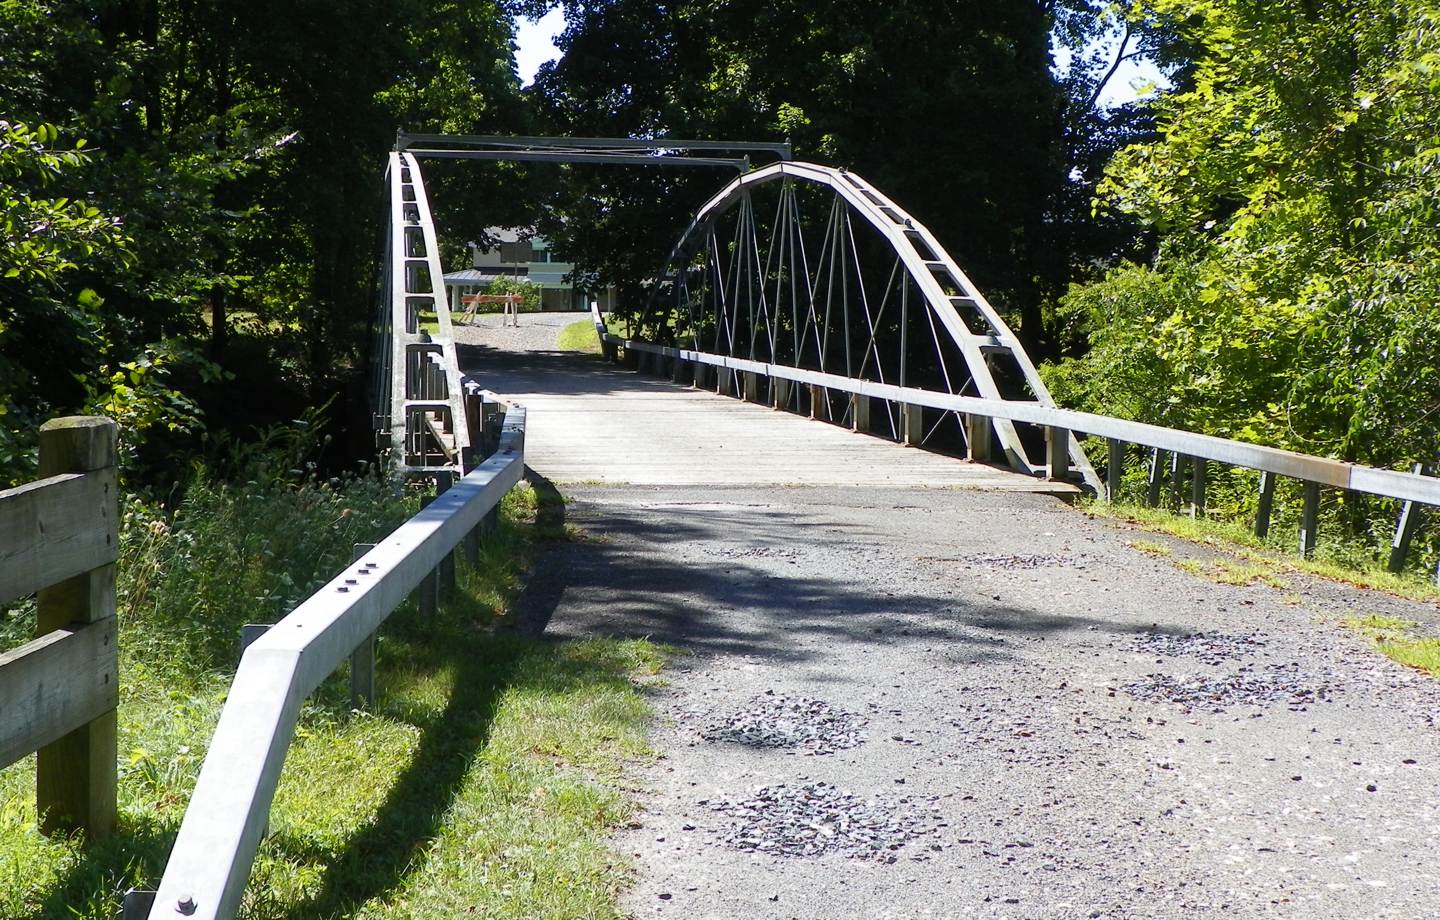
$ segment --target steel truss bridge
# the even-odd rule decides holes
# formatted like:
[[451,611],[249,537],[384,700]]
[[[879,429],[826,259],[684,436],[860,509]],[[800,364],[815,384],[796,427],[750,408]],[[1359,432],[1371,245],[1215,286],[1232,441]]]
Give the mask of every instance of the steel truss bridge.
[[[402,135],[387,168],[388,218],[371,382],[377,448],[405,476],[433,479],[444,494],[357,560],[246,649],[158,891],[127,894],[125,920],[236,916],[304,699],[348,658],[358,705],[373,695],[374,634],[400,602],[417,591],[423,611],[454,573],[457,553],[476,564],[478,533],[492,522],[500,499],[524,474],[527,410],[461,373],[443,285],[436,232],[419,162],[426,157],[725,168],[738,172],[690,221],[653,283],[642,327],[659,331],[652,341],[615,335],[594,312],[597,335],[611,359],[694,386],[795,414],[919,448],[963,456],[944,464],[1003,462],[1011,479],[1046,479],[1057,488],[1115,494],[1128,461],[1146,460],[1150,504],[1168,484],[1177,505],[1184,489],[1193,513],[1203,513],[1209,464],[1222,463],[1261,471],[1257,532],[1267,531],[1277,476],[1304,483],[1300,552],[1313,551],[1321,488],[1352,490],[1404,501],[1392,558],[1403,560],[1419,507],[1440,505],[1440,478],[1352,464],[1056,407],[1015,335],[930,231],[861,177],[844,170],[791,161],[786,145],[694,141],[581,138],[487,138]],[[1105,447],[1104,477],[1092,470],[1078,434]],[[779,159],[752,170],[748,156],[759,152]]]

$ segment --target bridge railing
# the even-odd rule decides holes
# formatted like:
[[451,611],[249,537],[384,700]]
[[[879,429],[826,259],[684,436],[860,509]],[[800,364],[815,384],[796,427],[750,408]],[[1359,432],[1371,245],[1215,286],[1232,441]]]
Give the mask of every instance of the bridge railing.
[[451,562],[458,546],[465,541],[473,559],[476,532],[522,476],[524,467],[525,409],[512,405],[505,414],[496,451],[250,644],[244,652],[158,889],[146,913],[135,896],[127,896],[126,917],[172,920],[180,916],[209,920],[235,917],[260,841],[304,700],[380,627],[406,597]]
[[[809,386],[818,401],[825,390],[847,393],[857,402],[855,417],[868,417],[868,400],[881,398],[901,405],[902,431],[914,431],[913,413],[925,408],[958,413],[968,419],[972,460],[989,461],[990,429],[996,419],[1035,425],[1046,431],[1046,477],[1059,482],[1070,479],[1068,438],[1072,433],[1106,437],[1110,449],[1105,482],[1110,495],[1118,494],[1127,445],[1135,444],[1174,454],[1180,474],[1187,463],[1191,469],[1192,502],[1203,511],[1207,461],[1258,470],[1262,473],[1257,531],[1262,537],[1267,533],[1277,475],[1295,479],[1304,484],[1299,552],[1308,557],[1314,550],[1321,487],[1336,488],[1440,507],[1440,479],[1409,472],[1392,471],[1144,423],[1019,401],[985,399],[878,383],[804,369],[625,339],[608,332],[597,314],[595,321],[607,356],[623,348],[628,362],[636,366],[643,356],[670,361],[676,380],[685,364],[693,365],[697,386],[710,367],[716,370],[718,392],[755,399],[758,379],[769,378],[773,404],[784,405],[787,386],[794,384]],[[1154,496],[1160,483],[1157,455],[1152,461],[1150,488]]]

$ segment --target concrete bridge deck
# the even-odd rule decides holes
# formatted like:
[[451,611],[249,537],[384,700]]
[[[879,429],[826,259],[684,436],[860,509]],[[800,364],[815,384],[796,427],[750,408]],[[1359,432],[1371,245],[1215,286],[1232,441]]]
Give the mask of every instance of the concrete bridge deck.
[[629,483],[638,485],[731,484],[812,486],[918,487],[1075,494],[1076,488],[864,435],[840,427],[600,363],[592,357],[549,351],[517,352],[477,344],[462,349],[461,364],[487,388],[527,407],[527,464],[552,482]]

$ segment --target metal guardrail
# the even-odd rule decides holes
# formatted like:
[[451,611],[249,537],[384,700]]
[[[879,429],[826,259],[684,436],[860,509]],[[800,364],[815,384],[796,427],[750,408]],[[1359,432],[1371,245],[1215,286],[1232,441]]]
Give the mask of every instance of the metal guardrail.
[[[619,349],[717,368],[733,373],[754,375],[847,393],[855,397],[884,399],[906,406],[924,407],[992,420],[1001,419],[1041,426],[1047,433],[1048,477],[1059,480],[1068,478],[1068,451],[1054,449],[1066,443],[1071,432],[1105,437],[1109,441],[1111,461],[1105,481],[1112,494],[1118,488],[1121,470],[1115,459],[1122,456],[1126,444],[1138,444],[1201,462],[1212,461],[1301,480],[1306,485],[1305,508],[1302,514],[1302,554],[1313,550],[1319,487],[1325,486],[1440,507],[1440,478],[1376,468],[1149,424],[1019,401],[984,399],[877,383],[797,368],[629,340],[607,332],[597,312],[593,319],[607,357]],[[1203,490],[1204,472],[1195,477]],[[1261,488],[1273,490],[1273,479]]]
[[150,920],[173,920],[177,917],[223,920],[234,917],[268,821],[269,812],[304,700],[357,648],[369,639],[402,601],[436,570],[497,506],[505,493],[521,479],[524,467],[525,409],[513,405],[506,413],[496,452],[386,537],[249,646],[244,653],[149,913]]

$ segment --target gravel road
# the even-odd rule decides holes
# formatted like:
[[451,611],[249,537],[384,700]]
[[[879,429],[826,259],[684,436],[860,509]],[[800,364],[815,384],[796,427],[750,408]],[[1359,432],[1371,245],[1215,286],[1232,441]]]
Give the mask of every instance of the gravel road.
[[473,323],[456,323],[452,326],[455,341],[463,346],[478,346],[514,352],[550,351],[555,349],[557,337],[563,328],[573,323],[590,317],[589,312],[538,312],[519,314],[519,327],[502,325],[501,314],[479,314]]
[[[645,635],[680,648],[665,688],[655,691],[657,764],[643,769],[642,814],[616,845],[635,859],[639,878],[624,907],[635,917],[716,918],[1424,918],[1440,916],[1438,684],[1387,662],[1337,621],[1370,612],[1435,623],[1436,609],[1294,575],[1286,587],[1218,585],[1129,546],[1140,534],[1041,496],[938,490],[867,491],[823,488],[567,487],[567,518],[591,538],[549,547],[515,612],[516,624],[556,636]],[[1183,556],[1207,551],[1146,533]]]
[[[567,519],[590,537],[549,545],[514,613],[516,627],[559,637],[645,635],[678,648],[666,688],[655,690],[657,764],[643,768],[640,816],[615,844],[634,858],[638,879],[623,908],[637,918],[1302,918],[1353,920],[1440,917],[1439,682],[1393,665],[1340,621],[1371,613],[1440,625],[1439,609],[1296,574],[1280,585],[1219,585],[1174,565],[1216,551],[1091,517],[1047,496],[958,490],[564,485]],[[496,316],[456,333],[478,365],[496,351],[547,351],[576,314],[525,314],[520,330],[501,328]]]

